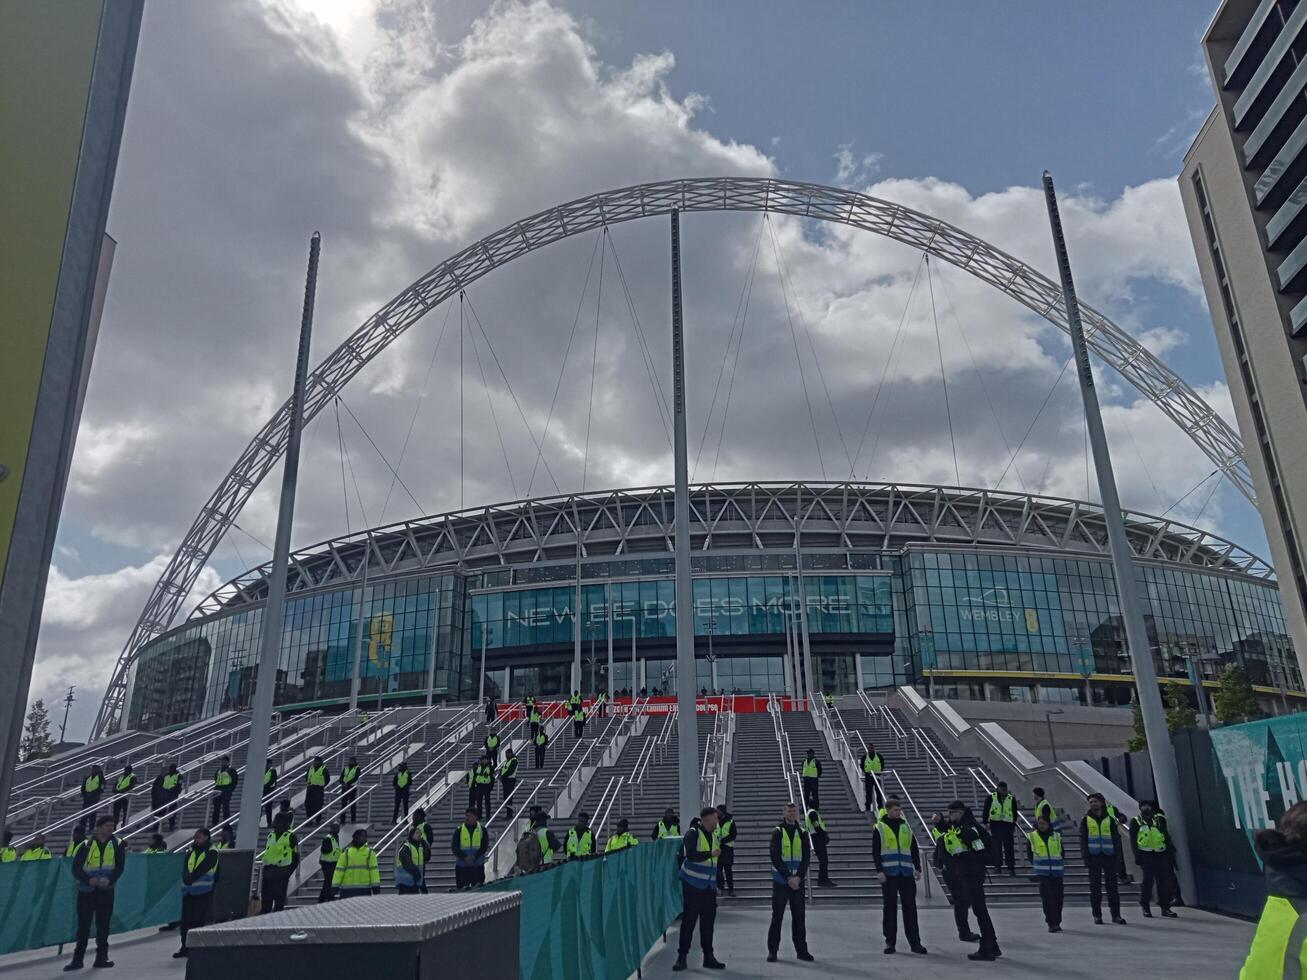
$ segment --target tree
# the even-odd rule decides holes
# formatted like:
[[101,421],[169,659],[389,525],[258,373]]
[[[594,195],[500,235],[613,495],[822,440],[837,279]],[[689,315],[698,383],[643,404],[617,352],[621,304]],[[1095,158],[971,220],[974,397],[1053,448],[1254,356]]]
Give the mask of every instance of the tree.
[[48,711],[42,698],[33,702],[26,718],[23,737],[20,742],[20,754],[23,762],[48,757],[54,752],[54,741],[51,735]]
[[1238,664],[1230,663],[1224,670],[1219,680],[1219,686],[1213,698],[1213,709],[1217,720],[1224,724],[1238,723],[1259,718],[1262,713],[1257,701],[1252,685],[1243,669]]
[[1168,685],[1165,698],[1167,728],[1172,735],[1183,729],[1195,727],[1197,722],[1197,712],[1190,702],[1187,693],[1184,688],[1179,685]]
[[1132,696],[1133,733],[1127,742],[1126,747],[1127,752],[1144,751],[1147,747],[1147,740],[1140,706],[1136,696]]

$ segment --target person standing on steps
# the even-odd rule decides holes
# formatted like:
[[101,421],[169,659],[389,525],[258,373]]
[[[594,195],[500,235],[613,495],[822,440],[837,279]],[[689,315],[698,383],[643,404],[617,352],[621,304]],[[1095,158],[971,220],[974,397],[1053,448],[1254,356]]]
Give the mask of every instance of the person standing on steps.
[[183,791],[185,781],[175,762],[170,760],[165,771],[161,773],[156,781],[159,786],[163,809],[159,825],[155,829],[160,830],[162,826],[162,818],[166,815],[169,825],[169,833],[176,829],[176,813],[179,799]]
[[346,819],[346,809],[348,808],[348,822],[357,824],[357,791],[360,774],[360,766],[355,756],[350,756],[342,771],[340,779],[341,793],[339,802],[341,819]]
[[114,835],[114,822],[111,816],[102,816],[96,822],[93,835],[74,851],[71,868],[76,884],[76,943],[72,959],[63,969],[68,972],[82,969],[93,920],[96,933],[96,952],[93,968],[111,968],[115,964],[108,958],[110,927],[113,910],[116,884],[124,872],[127,848],[123,841]]
[[617,852],[639,844],[638,838],[629,832],[629,823],[626,817],[618,820],[606,843],[604,850],[605,854]]
[[306,818],[313,819],[322,809],[324,804],[326,788],[330,781],[330,775],[321,756],[315,756],[312,760],[306,774],[306,780],[307,788],[305,802],[305,808]]
[[130,804],[130,794],[137,784],[137,778],[129,761],[124,766],[123,772],[118,778],[115,784],[112,811],[116,826],[123,826],[127,821]]
[[212,802],[212,815],[211,824],[216,825],[230,818],[231,812],[231,799],[239,780],[238,773],[231,764],[230,756],[223,756],[218,770],[215,774],[213,786],[216,794]]
[[581,811],[578,815],[575,825],[568,831],[565,842],[565,853],[567,857],[587,857],[595,852],[595,846],[594,834],[589,824],[590,814]]
[[483,753],[488,759],[492,766],[498,766],[499,748],[501,741],[500,736],[492,730],[487,735],[483,743]]
[[802,787],[805,809],[816,809],[820,807],[819,796],[819,782],[822,772],[821,762],[816,759],[814,749],[808,749],[801,769],[802,781]]
[[[986,856],[990,845],[988,836],[965,804],[956,799],[949,804],[946,822],[937,816],[937,859],[944,869],[943,874],[951,895],[959,938],[965,942],[980,941],[979,950],[968,955],[969,960],[986,961],[997,959],[1001,955],[991,917],[988,912],[984,888],[988,865]],[[981,932],[978,936],[970,931],[967,918],[968,910],[974,913]]]
[[1035,819],[1035,829],[1027,834],[1027,853],[1038,881],[1042,908],[1049,933],[1062,932],[1061,926],[1064,896],[1064,860],[1061,834],[1055,829],[1047,816],[1042,814]]
[[[92,766],[90,772],[84,780],[81,789],[81,810],[86,811],[93,811],[98,805],[104,789],[105,779],[102,767],[97,764]],[[86,819],[93,819],[92,814],[88,813]]]
[[882,756],[878,753],[873,745],[867,745],[861,762],[861,766],[864,776],[864,790],[865,810],[870,813],[873,809],[873,804],[878,810],[883,804],[883,796],[878,781],[885,765]]
[[798,823],[798,807],[789,801],[783,806],[781,823],[772,831],[769,853],[772,870],[772,911],[768,934],[768,962],[777,962],[783,920],[786,908],[790,909],[792,938],[797,958],[804,961],[814,960],[807,947],[804,882],[811,858],[811,846],[809,836]]
[[534,741],[541,731],[543,717],[533,698],[527,710],[530,728],[530,738]]
[[369,844],[367,830],[359,827],[353,833],[350,844],[344,851],[333,878],[333,884],[338,891],[338,897],[343,899],[381,894],[378,856]]
[[1091,910],[1095,924],[1103,924],[1101,901],[1103,886],[1106,888],[1112,923],[1123,925],[1127,922],[1121,915],[1117,876],[1118,862],[1123,851],[1118,821],[1101,794],[1092,793],[1087,797],[1088,813],[1081,821],[1079,831],[1082,857],[1086,865],[1089,876]]
[[286,906],[287,893],[289,882],[299,864],[298,840],[291,830],[290,817],[279,813],[275,818],[273,830],[269,832],[262,857],[263,865],[261,884],[261,904],[263,914],[283,910]]
[[340,826],[339,822],[332,822],[322,840],[319,855],[319,860],[322,882],[318,898],[319,904],[333,900],[334,895],[332,883],[336,867],[340,859],[342,851],[339,842]]
[[181,946],[172,958],[186,958],[188,954],[186,942],[188,931],[212,923],[214,899],[213,894],[218,872],[219,852],[210,846],[210,834],[206,828],[199,828],[195,832],[183,866],[182,883],[181,916],[179,925]]
[[492,694],[487,697],[485,705],[484,714],[485,723],[489,724],[496,719],[498,712],[497,698]]
[[674,809],[669,807],[665,811],[664,815],[654,826],[650,837],[655,840],[660,840],[669,837],[681,837],[681,832],[677,815]]
[[578,698],[572,711],[572,718],[574,738],[579,740],[584,737],[584,733],[586,721],[586,712],[582,702]]
[[412,776],[408,769],[407,762],[400,762],[392,778],[392,785],[394,793],[394,801],[392,815],[392,824],[398,821],[401,810],[406,820],[409,815],[409,804]]
[[264,819],[270,829],[273,824],[273,805],[271,797],[275,790],[278,782],[278,772],[269,759],[263,776],[262,797],[263,803],[262,807]]
[[397,850],[394,877],[397,893],[401,895],[423,894],[428,892],[425,877],[426,850],[420,827],[410,826],[408,835],[401,842]]
[[1003,781],[999,781],[994,792],[987,797],[985,808],[985,820],[994,843],[993,864],[996,873],[1006,863],[1009,876],[1015,877],[1015,849],[1014,840],[1017,815],[1020,808],[1017,800],[1008,790],[1007,784]]
[[825,822],[816,808],[808,809],[805,829],[811,839],[813,848],[817,856],[819,869],[818,885],[828,887],[836,887],[837,883],[829,877],[828,850],[830,836]]
[[737,832],[734,816],[727,810],[727,805],[723,802],[717,806],[719,817],[718,827],[721,852],[719,863],[722,883],[728,896],[735,896],[733,867]]
[[548,736],[545,730],[541,726],[536,732],[532,739],[534,747],[534,752],[533,769],[544,769],[547,750],[549,742]]
[[873,859],[881,887],[883,906],[883,932],[885,940],[884,954],[892,954],[896,952],[898,908],[902,908],[904,932],[913,953],[927,954],[920,938],[916,902],[916,883],[921,878],[921,862],[919,848],[910,828],[902,816],[901,801],[891,796],[886,802],[884,815],[872,830]]
[[1058,828],[1059,818],[1057,810],[1046,798],[1044,788],[1036,787],[1032,790],[1036,800],[1033,810],[1033,815],[1036,819],[1041,816],[1045,817],[1054,829]]
[[498,772],[500,780],[502,798],[505,808],[505,814],[511,820],[514,815],[512,800],[517,780],[518,759],[511,748],[506,748],[504,761]]
[[690,825],[682,841],[683,860],[679,872],[682,886],[683,908],[677,958],[672,969],[677,972],[688,969],[687,958],[697,924],[704,965],[705,969],[724,969],[726,965],[715,958],[713,946],[713,933],[718,899],[720,892],[718,877],[718,860],[721,850],[713,845],[718,815],[714,807],[706,807]]
[[1173,844],[1165,828],[1165,822],[1156,815],[1154,801],[1146,800],[1140,803],[1140,815],[1130,823],[1130,838],[1135,860],[1142,872],[1140,899],[1142,913],[1145,918],[1152,918],[1150,906],[1155,883],[1157,892],[1157,901],[1163,917],[1179,918],[1171,908],[1172,898],[1169,885],[1169,868]]

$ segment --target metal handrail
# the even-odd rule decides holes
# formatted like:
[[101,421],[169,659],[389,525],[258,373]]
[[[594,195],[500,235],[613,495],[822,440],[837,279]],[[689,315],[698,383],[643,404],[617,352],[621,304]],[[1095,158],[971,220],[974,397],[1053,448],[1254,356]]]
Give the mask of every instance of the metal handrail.
[[598,845],[599,834],[603,833],[605,841],[612,835],[607,833],[613,808],[618,802],[625,779],[624,775],[610,776],[608,783],[595,806],[595,814],[591,821],[591,828],[598,828],[595,835],[596,849]]
[[881,714],[894,736],[902,741],[906,741],[908,736],[906,731],[899,722],[889,707],[881,705],[877,707],[877,711]]
[[550,788],[557,788],[557,780],[575,753],[584,743],[586,750],[573,768],[579,767],[596,747],[603,743],[606,747],[609,734],[615,724],[620,728],[634,714],[620,715],[614,713],[609,716],[608,722],[604,729],[599,735],[588,740],[578,738],[571,749],[549,781]]
[[913,728],[913,735],[924,751],[928,759],[937,769],[942,777],[956,777],[957,773],[933,742],[922,730]]
[[545,781],[541,780],[537,783],[532,791],[518,807],[518,815],[510,823],[505,826],[505,832],[499,835],[487,851],[485,858],[485,864],[493,866],[493,857],[503,841],[512,837],[516,838],[516,833],[510,834],[507,829],[511,827],[515,821],[528,819],[520,814],[529,812],[530,807],[542,790],[547,788]]
[[[985,788],[987,794],[995,792],[996,783],[986,771],[972,767],[968,767],[968,771],[979,787]],[[1018,810],[1016,814],[1019,821],[1029,830],[1034,830],[1032,822],[1022,813]]]

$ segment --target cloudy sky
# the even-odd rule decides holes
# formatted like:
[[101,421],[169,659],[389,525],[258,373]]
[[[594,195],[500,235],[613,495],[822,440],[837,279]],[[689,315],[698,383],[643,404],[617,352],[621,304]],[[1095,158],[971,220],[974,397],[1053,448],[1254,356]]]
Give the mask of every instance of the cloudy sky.
[[[1183,153],[1212,100],[1196,44],[1211,2],[1072,4],[954,2],[789,4],[743,0],[646,4],[418,2],[414,0],[244,0],[216,5],[147,3],[109,230],[119,243],[46,605],[32,695],[56,699],[68,683],[80,687],[69,735],[84,735],[113,664],[147,594],[201,504],[289,387],[309,233],[324,235],[314,354],[316,362],[388,299],[453,252],[511,220],[594,191],[680,175],[769,175],[847,186],[940,216],[1053,273],[1038,175],[1046,166],[1057,176],[1081,294],[1149,344],[1225,414],[1229,402],[1174,181]],[[1088,488],[1082,417],[1070,374],[1053,387],[1069,351],[1057,330],[957,271],[865,233],[737,213],[684,219],[691,450],[696,479],[864,479],[952,483],[1084,497]],[[653,388],[668,377],[666,222],[659,219],[569,240],[507,266],[469,288],[466,302],[434,311],[354,380],[339,414],[325,411],[307,430],[293,543],[301,546],[368,525],[522,496],[669,481],[670,448]],[[1125,505],[1161,514],[1212,468],[1158,411],[1109,373],[1105,410]],[[200,595],[270,554],[276,485],[261,487],[195,587]],[[1171,512],[1265,552],[1259,520],[1235,491],[1209,481]],[[637,319],[658,378],[645,365]]]

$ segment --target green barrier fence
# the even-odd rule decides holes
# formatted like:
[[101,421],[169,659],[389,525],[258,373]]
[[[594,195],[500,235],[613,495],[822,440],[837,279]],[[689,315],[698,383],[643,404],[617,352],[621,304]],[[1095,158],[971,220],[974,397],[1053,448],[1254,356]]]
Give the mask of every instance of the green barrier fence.
[[[0,865],[0,954],[74,942],[76,927],[76,884],[71,872],[72,858],[60,858],[48,861],[13,862]],[[123,876],[116,885],[111,932],[119,933],[178,920],[180,914],[180,880],[185,855],[178,854],[138,855],[128,855]]]
[[490,890],[514,890],[522,893],[520,937],[520,975],[523,980],[550,980],[627,977],[635,972],[647,951],[682,910],[681,889],[676,873],[679,839],[645,843],[602,858],[568,862],[560,867],[527,876],[502,880],[484,887]]

